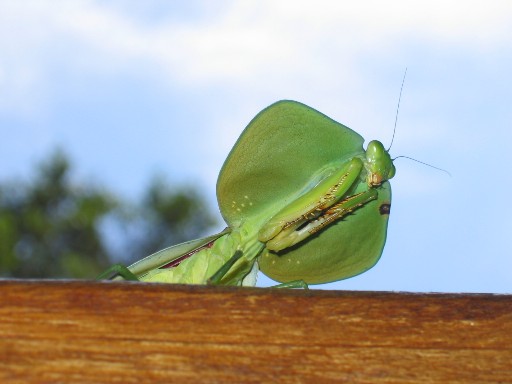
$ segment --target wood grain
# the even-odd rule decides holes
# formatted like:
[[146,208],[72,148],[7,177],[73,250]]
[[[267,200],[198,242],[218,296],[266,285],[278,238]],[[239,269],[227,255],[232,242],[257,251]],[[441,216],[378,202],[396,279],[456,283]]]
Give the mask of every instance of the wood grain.
[[143,383],[147,382],[212,383],[298,383],[302,382],[399,383],[481,383],[512,382],[512,296],[481,294],[426,294],[300,290],[281,290],[101,282],[55,281],[0,281],[0,383],[71,383]]

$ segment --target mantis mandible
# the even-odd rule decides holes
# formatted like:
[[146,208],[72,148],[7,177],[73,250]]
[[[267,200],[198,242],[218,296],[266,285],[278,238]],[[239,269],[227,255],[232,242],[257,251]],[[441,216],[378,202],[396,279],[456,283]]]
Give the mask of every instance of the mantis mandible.
[[387,151],[379,141],[372,141],[363,149],[364,140],[358,133],[299,102],[285,100],[274,103],[259,113],[247,126],[230,152],[220,172],[217,183],[217,197],[220,211],[228,227],[218,234],[169,247],[136,262],[128,267],[114,266],[113,270],[125,278],[149,282],[237,285],[255,286],[258,270],[289,287],[305,287],[309,284],[319,284],[345,279],[364,272],[376,264],[384,247],[391,201],[391,188],[388,180],[395,176],[395,167]]

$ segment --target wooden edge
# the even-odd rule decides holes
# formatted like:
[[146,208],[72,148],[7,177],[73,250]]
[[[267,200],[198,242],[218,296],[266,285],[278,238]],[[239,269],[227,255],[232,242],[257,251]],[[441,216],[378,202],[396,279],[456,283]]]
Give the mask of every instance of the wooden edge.
[[432,294],[307,290],[292,290],[129,283],[40,280],[0,280],[0,382],[118,382],[126,383],[155,382],[250,383],[273,382],[286,383],[309,382],[375,382],[379,383],[444,382],[512,382],[512,295],[476,294]]

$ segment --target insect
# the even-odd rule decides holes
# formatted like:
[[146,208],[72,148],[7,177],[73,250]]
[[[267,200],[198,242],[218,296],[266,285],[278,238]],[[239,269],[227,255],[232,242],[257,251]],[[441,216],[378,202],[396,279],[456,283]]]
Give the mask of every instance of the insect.
[[372,141],[363,149],[364,140],[359,134],[308,106],[295,101],[284,100],[274,103],[259,113],[247,126],[230,152],[220,172],[216,186],[219,209],[228,226],[225,230],[215,235],[170,247],[149,256],[128,267],[116,266],[112,268],[125,278],[153,282],[236,285],[254,285],[258,270],[285,286],[298,287],[341,280],[364,272],[376,264],[384,247],[391,201],[391,188],[388,180],[395,176],[395,167],[387,151],[379,141]]

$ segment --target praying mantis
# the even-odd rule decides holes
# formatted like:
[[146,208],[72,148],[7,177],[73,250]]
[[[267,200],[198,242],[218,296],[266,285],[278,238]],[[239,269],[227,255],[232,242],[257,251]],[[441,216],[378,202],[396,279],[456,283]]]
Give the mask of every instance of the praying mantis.
[[117,265],[99,277],[104,278],[114,271],[119,275],[115,278],[167,283],[236,285],[253,286],[259,270],[285,287],[306,287],[311,284],[321,284],[344,279],[363,273],[375,265],[381,256],[385,242],[391,202],[391,187],[388,181],[395,175],[395,168],[388,152],[379,141],[372,141],[363,149],[364,140],[359,134],[310,107],[295,101],[285,100],[275,103],[264,109],[248,124],[229,154],[220,172],[216,187],[219,209],[228,227],[218,234],[169,247],[136,262],[127,268]]

